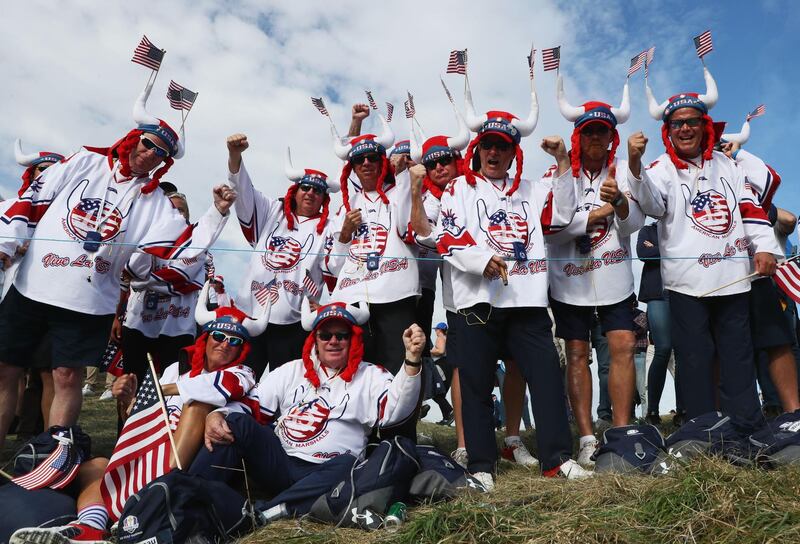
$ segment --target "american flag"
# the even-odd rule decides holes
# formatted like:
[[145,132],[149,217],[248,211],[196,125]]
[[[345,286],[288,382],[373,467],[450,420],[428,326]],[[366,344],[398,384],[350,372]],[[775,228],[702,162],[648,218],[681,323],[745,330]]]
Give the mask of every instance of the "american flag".
[[452,96],[443,79],[441,77],[440,80],[445,92],[448,99],[454,105],[454,101]]
[[406,112],[406,117],[409,118],[413,117],[415,114],[415,108],[413,95],[409,92],[407,92],[408,100],[404,103]]
[[696,49],[698,57],[702,59],[705,55],[713,51],[713,46],[712,42],[711,31],[707,30],[698,36],[694,38],[694,42]]
[[178,110],[183,110],[190,111],[193,105],[199,93],[196,93],[171,80],[167,92],[167,97],[172,108]]
[[748,121],[753,118],[758,117],[764,114],[766,110],[766,108],[764,104],[760,104],[762,105],[757,106],[754,110],[747,115],[746,120]]
[[560,60],[560,46],[552,48],[545,49],[542,51],[543,57],[543,61],[544,71],[550,71],[559,68]]
[[305,276],[303,282],[304,289],[308,297],[314,299],[319,299],[321,293],[321,289],[319,285],[315,282],[311,276],[310,272],[306,269]]
[[132,62],[145,66],[155,71],[159,70],[165,51],[158,48],[151,43],[145,34],[134,51]]
[[278,292],[278,285],[276,279],[272,279],[269,283],[258,288],[254,294],[259,304],[265,306],[268,299],[271,305],[273,305],[277,303],[279,297]]
[[719,193],[713,190],[709,190],[697,194],[691,202],[693,218],[697,224],[711,232],[716,233],[723,233],[727,231],[730,224],[731,214],[725,198]]
[[169,430],[163,415],[163,410],[157,389],[158,385],[149,367],[139,388],[133,409],[122,430],[101,482],[101,492],[111,520],[118,519],[128,498],[154,479],[170,471],[170,448]]
[[377,110],[378,108],[377,104],[372,95],[371,91],[367,90],[365,90],[368,102],[370,106],[373,110]]
[[62,438],[53,452],[32,471],[24,475],[11,479],[12,483],[29,490],[47,488],[59,489],[66,486],[74,479],[80,466],[81,460],[80,455],[70,442]]
[[642,68],[644,62],[647,55],[647,51],[643,51],[631,59],[629,69],[627,75],[629,77]]
[[776,283],[784,293],[796,302],[800,302],[800,264],[797,263],[800,258],[800,254],[780,264],[777,268],[774,278]]
[[121,376],[124,372],[122,352],[118,343],[113,340],[109,340],[105,351],[98,366],[98,372],[106,372],[114,376]]
[[103,211],[104,219],[102,225],[98,226],[98,218],[101,202],[100,198],[84,198],[73,208],[68,217],[68,221],[73,230],[84,239],[89,231],[99,230],[102,237],[102,241],[106,241],[115,236],[119,231],[121,227],[122,219],[121,215],[112,203],[106,202]]
[[467,50],[455,50],[451,51],[446,69],[446,73],[454,73],[464,75],[466,74]]
[[311,96],[311,102],[321,114],[325,116],[329,116],[328,110],[326,108],[322,97],[316,98]]
[[654,61],[655,46],[653,46],[647,50],[645,62],[645,68],[644,72],[646,79],[648,77],[649,69],[650,64]]
[[387,122],[391,122],[393,114],[394,108],[393,104],[386,102],[387,112]]
[[213,278],[216,274],[215,266],[214,261],[213,255],[209,252],[207,255],[206,261],[204,266],[205,268],[205,276],[206,280]]
[[534,70],[535,54],[536,50],[535,50],[532,45],[530,53],[527,58],[528,62],[529,70],[529,75],[532,80],[534,77]]

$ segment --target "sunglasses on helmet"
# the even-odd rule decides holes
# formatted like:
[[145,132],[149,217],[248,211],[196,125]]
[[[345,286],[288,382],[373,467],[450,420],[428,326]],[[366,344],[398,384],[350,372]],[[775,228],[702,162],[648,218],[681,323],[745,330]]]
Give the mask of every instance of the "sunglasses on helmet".
[[493,148],[497,149],[500,152],[505,152],[511,148],[511,143],[506,141],[498,140],[481,140],[480,144],[480,148],[487,151]]
[[381,160],[381,156],[376,153],[369,153],[361,155],[352,158],[351,162],[356,165],[362,165],[367,159],[371,163],[376,163]]
[[592,136],[596,135],[601,136],[608,134],[610,131],[609,127],[603,124],[599,123],[593,123],[589,125],[584,127],[580,131],[581,135],[588,136]]
[[695,117],[691,118],[674,120],[669,120],[669,125],[671,129],[680,129],[684,124],[692,128],[697,127],[701,124],[703,118],[699,117]]
[[215,341],[221,343],[227,341],[228,344],[233,347],[241,346],[244,343],[244,339],[238,336],[230,335],[220,331],[214,331],[210,333],[210,337]]
[[170,152],[167,150],[161,147],[153,141],[144,135],[140,137],[141,144],[148,150],[153,150],[157,156],[162,158],[166,158],[170,156]]
[[308,192],[310,191],[314,193],[315,194],[320,195],[323,193],[322,189],[316,186],[308,184],[300,184],[299,186],[299,190],[304,192]]
[[426,170],[434,170],[437,165],[447,166],[453,162],[454,158],[452,155],[448,155],[435,159],[422,162]]
[[322,341],[326,342],[331,340],[335,336],[338,341],[342,341],[347,340],[351,337],[351,332],[335,332],[321,331],[317,333],[317,337]]

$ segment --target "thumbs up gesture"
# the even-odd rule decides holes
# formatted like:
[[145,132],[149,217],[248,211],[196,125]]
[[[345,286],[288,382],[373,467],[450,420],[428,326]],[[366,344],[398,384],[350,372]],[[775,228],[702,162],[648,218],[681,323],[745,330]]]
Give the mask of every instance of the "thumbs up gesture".
[[613,163],[609,166],[607,178],[603,182],[600,188],[600,197],[602,201],[610,203],[614,206],[619,205],[624,198],[624,196],[619,189],[616,179],[616,163]]

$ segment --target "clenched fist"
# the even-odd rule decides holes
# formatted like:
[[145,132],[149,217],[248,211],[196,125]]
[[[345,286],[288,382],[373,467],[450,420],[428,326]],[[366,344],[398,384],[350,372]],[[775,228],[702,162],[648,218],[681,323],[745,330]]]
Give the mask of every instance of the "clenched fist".
[[370,112],[370,108],[367,104],[361,103],[357,103],[352,106],[352,118],[355,119],[362,120],[369,116]]
[[409,362],[418,363],[421,359],[421,355],[426,342],[426,338],[425,334],[417,324],[413,324],[403,332],[403,340],[406,353],[405,357]]
[[237,197],[236,191],[227,185],[219,185],[213,188],[213,192],[214,204],[217,209],[222,215],[226,216]]
[[648,140],[644,134],[640,131],[631,135],[628,140],[628,157],[629,167],[632,173],[638,178],[641,174],[641,160],[644,154]]

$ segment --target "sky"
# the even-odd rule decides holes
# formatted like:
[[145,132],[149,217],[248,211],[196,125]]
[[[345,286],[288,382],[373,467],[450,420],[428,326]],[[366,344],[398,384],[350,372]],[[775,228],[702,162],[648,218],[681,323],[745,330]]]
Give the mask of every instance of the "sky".
[[[704,91],[701,66],[691,38],[711,28],[715,49],[705,59],[720,88],[720,101],[710,113],[715,120],[727,120],[736,132],[748,111],[764,102],[768,113],[753,121],[749,149],[784,174],[777,205],[800,212],[800,194],[791,173],[792,152],[787,149],[800,120],[794,95],[800,81],[795,54],[800,47],[800,4],[787,1],[748,2],[502,1],[475,3],[412,0],[401,3],[229,0],[176,0],[156,3],[30,0],[5,3],[0,29],[0,70],[4,82],[0,90],[0,157],[0,195],[16,193],[22,169],[13,160],[13,141],[21,137],[26,153],[45,149],[69,154],[83,145],[109,146],[133,127],[130,110],[150,71],[129,61],[142,35],[167,52],[148,105],[150,112],[177,127],[180,113],[169,108],[165,95],[170,78],[200,94],[186,124],[186,154],[165,176],[187,194],[194,219],[211,204],[210,188],[226,179],[226,136],[240,131],[248,135],[251,145],[244,158],[257,189],[272,197],[284,195],[289,183],[282,172],[285,147],[291,145],[295,166],[320,169],[338,178],[340,164],[333,153],[328,123],[311,105],[309,97],[322,95],[339,130],[346,133],[352,103],[364,101],[364,90],[369,88],[380,105],[389,100],[398,108],[392,125],[398,140],[407,138],[407,123],[401,112],[406,91],[414,93],[418,118],[427,134],[453,134],[457,128],[439,81],[451,49],[468,48],[470,81],[477,111],[500,109],[527,117],[529,84],[526,58],[532,43],[537,50],[535,81],[540,105],[539,127],[523,143],[526,177],[537,180],[550,163],[538,146],[542,137],[557,134],[568,140],[572,126],[559,115],[555,99],[555,72],[542,72],[541,49],[560,45],[566,93],[573,105],[596,99],[618,105],[630,58],[653,45],[657,46],[649,80],[658,101],[680,92]],[[632,131],[643,130],[650,139],[645,159],[650,161],[661,153],[660,124],[648,117],[642,71],[630,78],[632,116],[620,129],[623,142]],[[217,269],[234,289],[248,258],[247,247],[235,221],[229,222],[215,252]],[[444,77],[463,112],[463,77],[451,74]],[[373,115],[363,127],[370,131],[375,120]]]

